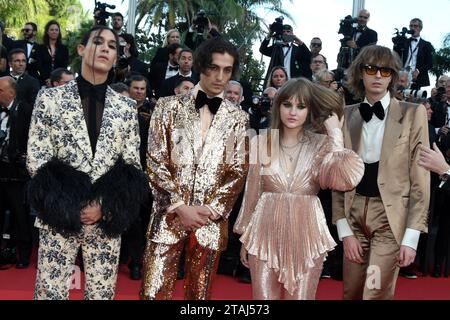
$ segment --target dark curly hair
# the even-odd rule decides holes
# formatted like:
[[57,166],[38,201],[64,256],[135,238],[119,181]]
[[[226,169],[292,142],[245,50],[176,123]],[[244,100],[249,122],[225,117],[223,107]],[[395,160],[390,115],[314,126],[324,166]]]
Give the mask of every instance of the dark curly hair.
[[229,42],[220,37],[216,37],[205,41],[195,50],[194,55],[194,59],[193,70],[199,74],[204,73],[210,66],[212,62],[212,57],[213,53],[218,53],[223,54],[227,53],[233,57],[234,59],[232,75],[232,79],[236,77],[239,69],[239,54],[235,46]]

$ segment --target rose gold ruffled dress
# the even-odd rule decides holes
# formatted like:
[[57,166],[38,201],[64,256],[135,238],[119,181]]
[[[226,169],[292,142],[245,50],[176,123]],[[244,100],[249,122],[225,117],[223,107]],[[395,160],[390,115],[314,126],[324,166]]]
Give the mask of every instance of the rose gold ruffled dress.
[[[293,175],[290,178],[283,168],[281,157],[274,156],[269,166],[264,166],[259,163],[250,166],[241,210],[234,226],[234,231],[242,235],[240,239],[249,253],[278,273],[278,280],[290,294],[299,289],[302,278],[309,270],[321,264],[327,252],[332,250],[336,245],[328,230],[323,210],[317,194],[320,188],[329,188],[337,190],[351,190],[361,181],[364,170],[363,162],[355,152],[343,148],[342,131],[336,128],[330,136],[305,131],[303,135],[298,158]],[[259,147],[264,146],[261,142]]]

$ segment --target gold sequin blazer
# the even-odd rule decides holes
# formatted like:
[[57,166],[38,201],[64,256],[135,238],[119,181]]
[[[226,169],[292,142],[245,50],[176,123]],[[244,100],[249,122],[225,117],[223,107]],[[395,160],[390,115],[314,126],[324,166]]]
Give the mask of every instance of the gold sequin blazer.
[[219,219],[209,221],[209,223],[195,231],[198,242],[204,247],[216,250],[224,250],[227,239],[227,218],[244,184],[248,168],[245,137],[248,124],[248,115],[226,100],[222,101],[203,142],[201,131],[201,124],[199,112],[195,107],[195,99],[192,94],[160,98],[156,106],[150,123],[147,164],[147,170],[153,189],[154,200],[152,221],[147,238],[158,243],[174,244],[187,236],[176,213],[168,213],[168,208],[177,203],[183,202],[187,205],[207,206],[220,215]]

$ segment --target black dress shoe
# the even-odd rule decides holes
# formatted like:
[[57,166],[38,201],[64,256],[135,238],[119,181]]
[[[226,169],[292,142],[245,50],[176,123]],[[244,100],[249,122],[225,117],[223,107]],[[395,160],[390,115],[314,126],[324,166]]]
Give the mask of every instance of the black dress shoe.
[[407,267],[400,269],[400,275],[408,279],[417,279],[417,275],[416,274],[411,268]]
[[134,266],[130,267],[130,278],[133,280],[140,280],[141,278],[141,268],[138,266]]
[[239,282],[250,284],[251,282],[251,276],[250,271],[249,269],[245,269],[241,271],[241,272],[238,276],[238,277]]
[[29,260],[24,259],[19,261],[16,264],[16,268],[19,269],[23,269],[28,268],[30,263],[29,264]]
[[438,264],[434,266],[432,274],[432,277],[438,278],[441,277],[441,269],[440,264],[439,266]]
[[15,264],[17,260],[16,257],[16,253],[15,249],[5,248],[0,251],[0,270],[5,270],[10,268]]

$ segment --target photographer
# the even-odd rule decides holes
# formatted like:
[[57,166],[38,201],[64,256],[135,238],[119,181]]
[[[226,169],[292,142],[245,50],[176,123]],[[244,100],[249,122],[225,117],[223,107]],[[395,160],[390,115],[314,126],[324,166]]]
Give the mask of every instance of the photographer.
[[398,100],[402,101],[406,101],[407,100],[405,96],[404,95],[404,91],[405,89],[409,89],[410,85],[409,77],[409,73],[405,70],[401,70],[398,74],[398,78],[397,82],[395,86],[395,98]]
[[122,29],[124,24],[123,15],[119,12],[115,12],[112,16],[112,27],[115,32],[120,36],[122,35]]
[[[9,261],[0,261],[0,268],[7,264],[17,263],[15,267],[19,269],[28,267],[31,253],[31,233],[29,217],[29,211],[25,204],[24,196],[25,192],[25,185],[29,178],[28,172],[25,167],[25,160],[27,147],[28,133],[30,125],[32,111],[32,107],[24,101],[19,101],[16,96],[16,82],[12,77],[7,76],[0,78],[0,152],[0,196],[1,212],[6,209],[10,210],[10,221],[12,232],[12,236],[7,250],[13,254],[9,256]],[[5,219],[0,219],[0,230],[4,230],[1,223]],[[17,249],[18,253],[18,260],[16,261],[15,253]]]
[[435,102],[433,106],[433,113],[431,119],[431,123],[436,129],[437,133],[439,137],[437,142],[441,141],[444,142],[444,140],[449,140],[448,136],[450,124],[450,78],[446,83],[445,90],[445,94],[437,98],[441,98],[440,101]]
[[432,105],[441,101],[446,101],[446,96],[445,91],[446,81],[450,79],[447,75],[442,75],[437,79],[435,87],[431,89],[431,93]]
[[277,89],[273,87],[267,87],[263,92],[262,97],[253,97],[253,106],[249,109],[250,121],[250,127],[255,130],[256,130],[259,135],[259,130],[266,129],[270,127],[270,116],[273,100],[277,92]]
[[[287,24],[282,25],[282,17],[280,17],[270,26],[268,35],[261,44],[259,51],[264,55],[271,57],[271,59],[268,70],[270,70],[275,66],[283,66],[286,68],[289,79],[299,77],[312,78],[312,73],[310,67],[311,53],[307,46],[296,36],[293,34],[293,30],[291,26]],[[273,42],[273,45],[269,47],[269,43],[272,38]]]
[[347,46],[353,49],[357,49],[358,50],[355,56],[356,56],[360,49],[364,48],[363,47],[377,43],[377,32],[367,27],[367,23],[370,17],[370,13],[366,9],[362,9],[358,14],[358,19],[357,23],[358,23],[357,27],[353,27],[353,33],[352,40],[347,41]]
[[200,10],[197,14],[195,20],[194,18],[193,24],[189,29],[186,35],[184,44],[191,49],[194,50],[203,42],[205,38],[204,35],[206,28],[208,31],[206,38],[213,38],[220,37],[221,35],[216,25],[212,24],[206,16],[206,12],[204,10]]
[[[94,16],[94,26],[97,25],[101,25],[105,26],[107,25],[106,20],[110,18],[108,17],[114,16],[114,17],[118,14],[116,13],[114,14],[106,11],[107,8],[114,9],[117,7],[114,5],[110,5],[106,3],[103,3],[95,1]],[[119,13],[122,18],[122,26],[123,24],[123,16]],[[117,33],[118,34],[120,33],[115,29],[114,29]]]
[[119,55],[115,71],[116,73],[115,82],[123,82],[126,77],[131,74],[140,74],[148,79],[149,75],[149,66],[138,58],[138,53],[134,37],[130,34],[124,33],[119,36]]
[[393,48],[402,58],[403,67],[411,73],[412,82],[411,89],[417,90],[424,86],[429,86],[430,84],[428,72],[432,67],[432,57],[434,49],[431,43],[422,39],[420,33],[423,27],[422,20],[415,18],[410,21],[409,29],[412,36],[406,42],[406,49],[402,56],[401,48]]

